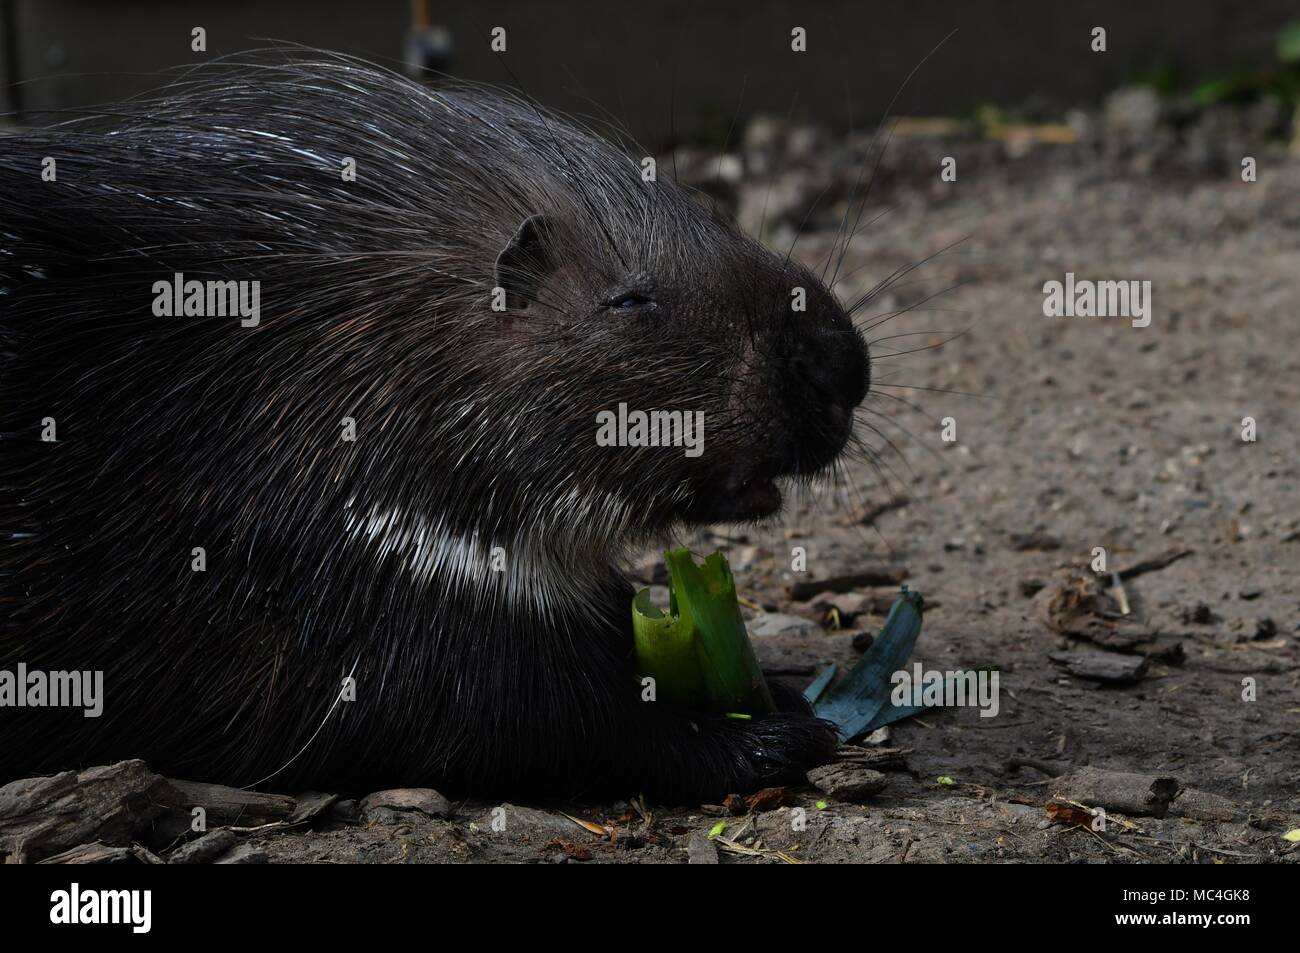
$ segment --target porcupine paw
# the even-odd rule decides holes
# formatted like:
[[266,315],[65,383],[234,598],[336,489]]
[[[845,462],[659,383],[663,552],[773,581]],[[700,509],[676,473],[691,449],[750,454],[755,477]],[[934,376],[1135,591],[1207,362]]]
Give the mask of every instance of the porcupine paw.
[[743,752],[752,772],[754,788],[781,784],[802,783],[807,771],[832,760],[839,744],[838,734],[834,725],[822,719],[802,714],[784,712],[737,723],[741,728],[735,731],[738,749]]

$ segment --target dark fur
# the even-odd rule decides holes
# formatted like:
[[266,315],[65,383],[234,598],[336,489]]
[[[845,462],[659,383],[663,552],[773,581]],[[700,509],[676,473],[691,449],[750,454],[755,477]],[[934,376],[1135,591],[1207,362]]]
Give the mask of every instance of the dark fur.
[[[475,88],[428,89],[345,60],[221,67],[103,117],[0,139],[0,667],[105,670],[105,713],[0,709],[0,780],[133,756],[170,775],[245,784],[279,771],[268,787],[435,785],[460,794],[638,793],[695,801],[793,776],[831,755],[834,731],[800,711],[747,721],[695,717],[641,701],[630,657],[630,587],[617,569],[623,551],[693,522],[762,517],[773,503],[752,489],[775,475],[811,476],[838,455],[868,380],[865,345],[817,278],[746,239],[669,182],[643,183],[638,159],[514,96]],[[618,405],[705,411],[705,455],[690,460],[677,449],[597,448],[594,414]],[[155,318],[151,285],[177,271],[189,278],[262,281],[261,326],[248,330],[235,318]],[[502,544],[507,558],[552,567],[543,590],[509,591],[518,577],[441,570],[420,578],[416,529],[434,524],[479,548]],[[340,705],[300,758],[348,673],[356,674],[358,700]],[[405,513],[407,533],[370,534],[377,513]],[[488,290],[501,280],[511,295],[507,315],[489,309]],[[790,313],[789,288],[808,288],[808,312]],[[59,443],[39,441],[41,418],[56,418]],[[41,157],[57,158],[58,182],[40,181]],[[207,572],[190,570],[192,547],[207,547]],[[342,157],[357,159],[358,181],[340,181]],[[357,442],[339,440],[344,416],[357,418]]]

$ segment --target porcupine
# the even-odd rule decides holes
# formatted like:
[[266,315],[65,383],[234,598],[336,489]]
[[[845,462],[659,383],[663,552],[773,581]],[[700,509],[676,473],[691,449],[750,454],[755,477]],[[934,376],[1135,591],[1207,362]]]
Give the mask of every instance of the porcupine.
[[[207,67],[150,97],[83,119],[0,138],[0,666],[104,672],[104,712],[0,708],[0,780],[138,756],[169,776],[283,788],[430,785],[460,794],[634,794],[694,802],[789,779],[832,756],[835,730],[799,707],[751,720],[711,717],[643,700],[634,665],[625,554],[687,526],[764,519],[782,508],[781,482],[812,480],[842,454],[870,379],[868,347],[826,285],[806,267],[770,252],[666,176],[645,176],[639,156],[515,93],[468,85],[429,87],[342,57],[312,56]],[[597,446],[596,414],[619,406],[703,411],[706,451]],[[154,314],[156,281],[260,281],[260,319]],[[357,692],[325,718],[347,675]],[[55,181],[41,179],[45,158],[55,159]],[[52,418],[58,440],[39,439]]]

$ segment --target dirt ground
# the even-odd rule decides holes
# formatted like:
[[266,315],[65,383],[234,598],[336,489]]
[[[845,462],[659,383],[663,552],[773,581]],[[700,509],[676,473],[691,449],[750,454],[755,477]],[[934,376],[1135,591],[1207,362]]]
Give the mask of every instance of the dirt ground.
[[[940,186],[892,188],[865,216],[892,209],[858,236],[841,270],[845,299],[964,238],[962,244],[913,272],[863,310],[864,324],[955,284],[962,285],[872,329],[878,388],[861,420],[880,462],[855,461],[840,485],[797,500],[778,524],[741,531],[721,527],[688,541],[698,552],[727,548],[743,596],[764,609],[813,621],[770,620],[754,638],[764,666],[805,683],[829,661],[854,662],[853,635],[879,629],[878,610],[826,629],[824,610],[786,599],[784,586],[882,564],[901,566],[928,603],[916,658],[928,668],[999,670],[1000,711],[985,719],[973,708],[936,709],[894,725],[887,745],[904,751],[882,792],[852,804],[808,787],[791,790],[792,806],[728,817],[722,808],[592,804],[505,806],[493,828],[495,804],[453,804],[450,819],[403,811],[378,823],[330,821],[311,830],[262,836],[259,844],[271,861],[381,862],[458,861],[593,862],[950,862],[1294,862],[1300,854],[1282,835],[1300,825],[1300,514],[1295,510],[1300,362],[1294,300],[1300,268],[1300,163],[1277,158],[1250,184],[1237,175],[1093,165],[1075,155],[1070,161],[999,162]],[[1130,611],[1165,646],[1134,685],[1107,684],[1072,674],[1048,654],[1098,648],[1048,628],[1033,593],[1053,586],[1059,566],[1087,567],[1095,547],[1105,547],[1113,570],[1174,548],[1191,554],[1123,584]],[[1045,805],[1069,786],[1055,778],[1082,767],[1173,776],[1186,792],[1163,818],[1113,812],[1104,832],[1050,821]],[[1154,319],[1143,329],[1122,318],[1045,318],[1042,285],[1069,272],[1095,279],[1150,279]],[[833,240],[835,215],[800,240],[796,254],[819,266]],[[792,546],[807,548],[807,574],[790,572]],[[1257,441],[1242,441],[1242,417],[1257,421]],[[956,421],[955,443],[939,438],[945,416]],[[1243,700],[1244,679],[1254,679],[1255,700]],[[869,526],[860,517],[883,508]]]
[[[928,669],[998,671],[1000,694],[996,717],[971,708],[937,708],[891,726],[891,738],[871,747],[887,778],[883,791],[851,802],[806,785],[787,791],[782,806],[737,816],[716,805],[665,806],[628,802],[508,805],[469,801],[422,810],[360,810],[354,791],[304,825],[276,823],[239,832],[245,861],[346,863],[475,862],[659,863],[664,862],[1296,862],[1300,851],[1283,836],[1300,824],[1300,516],[1295,507],[1300,464],[1300,326],[1294,309],[1300,265],[1300,162],[1275,149],[1261,158],[1257,182],[1241,182],[1234,157],[1192,168],[1166,157],[1057,147],[1010,158],[999,144],[957,142],[958,181],[936,181],[946,142],[916,138],[893,145],[840,274],[844,301],[942,251],[871,300],[859,317],[874,345],[874,392],[861,415],[861,432],[876,458],[851,461],[838,484],[794,497],[779,523],[743,529],[720,527],[685,541],[700,553],[726,548],[750,614],[754,643],[766,669],[801,686],[828,663],[853,664],[855,637],[879,630],[893,586],[840,594],[848,609],[829,619],[824,598],[792,603],[784,587],[883,565],[899,567],[928,603],[915,658]],[[1131,685],[1082,678],[1048,656],[1100,648],[1050,628],[1042,610],[1066,566],[1088,572],[1095,547],[1104,547],[1112,571],[1174,549],[1190,554],[1122,583],[1130,614],[1158,646],[1129,648],[1153,656]],[[808,221],[795,254],[818,268],[830,251],[844,206],[843,190],[810,214],[805,196],[823,191],[817,174],[779,169],[769,197],[762,177],[742,177],[727,193],[743,219],[762,194],[769,207],[764,237],[784,249],[801,219]],[[1172,777],[1181,791],[1165,817],[1111,809],[1104,831],[1051,819],[1046,805],[1076,790],[1065,777],[1083,767]],[[1151,326],[1137,329],[1125,318],[1045,318],[1042,285],[1070,271],[1081,278],[1152,281]],[[659,581],[652,552],[635,569],[647,583]],[[807,572],[791,572],[791,547],[807,550]],[[1257,440],[1242,441],[1242,418],[1256,420]],[[941,420],[951,417],[957,440],[941,439]],[[852,184],[857,165],[836,171]]]

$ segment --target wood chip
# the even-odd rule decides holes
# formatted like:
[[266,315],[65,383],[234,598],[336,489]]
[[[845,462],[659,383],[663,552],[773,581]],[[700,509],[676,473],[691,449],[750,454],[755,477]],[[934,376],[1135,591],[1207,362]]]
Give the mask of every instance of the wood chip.
[[1175,547],[1145,558],[1121,570],[1117,574],[1121,580],[1127,580],[1146,573],[1163,569],[1180,559],[1193,554],[1193,550]]
[[200,837],[181,846],[168,857],[168,863],[187,865],[213,862],[237,846],[238,836],[226,828],[218,828],[207,833]]
[[705,864],[714,865],[719,864],[718,848],[708,836],[708,831],[701,829],[692,832],[688,842],[688,864]]
[[822,580],[812,580],[796,582],[786,587],[787,596],[794,601],[804,602],[823,592],[842,592],[872,586],[898,586],[909,576],[906,568],[894,566],[880,566],[865,569],[845,575],[832,577]]
[[808,771],[808,781],[827,794],[838,799],[853,802],[861,801],[878,793],[886,786],[888,779],[882,772],[864,768],[854,762],[838,762]]
[[793,793],[786,787],[767,787],[745,798],[745,804],[748,812],[768,812],[783,806],[791,806],[796,802]]
[[1051,629],[1069,637],[1084,640],[1110,651],[1136,654],[1174,664],[1181,664],[1185,657],[1180,638],[1151,628],[1132,618],[1123,615],[1117,602],[1103,587],[1095,574],[1067,567],[1059,572],[1054,582],[1036,597],[1035,602],[1041,620]]
[[1077,651],[1073,652],[1055,652],[1047,654],[1050,660],[1065,667],[1070,674],[1077,677],[1112,684],[1131,684],[1140,680],[1147,672],[1149,665],[1148,659],[1142,656],[1099,651]]
[[913,750],[894,747],[880,747],[864,748],[852,745],[844,745],[836,752],[836,761],[849,762],[862,767],[880,771],[907,770],[906,755]]

